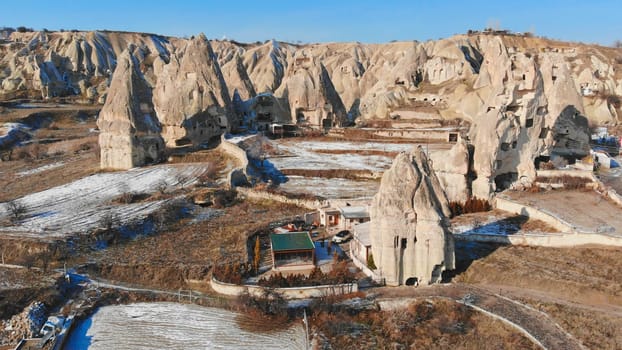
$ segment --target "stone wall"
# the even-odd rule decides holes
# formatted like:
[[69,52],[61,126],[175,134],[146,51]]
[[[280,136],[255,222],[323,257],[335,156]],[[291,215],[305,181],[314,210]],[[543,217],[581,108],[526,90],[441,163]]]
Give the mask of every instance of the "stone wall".
[[549,247],[559,248],[566,247],[571,247],[590,244],[594,244],[610,246],[622,247],[622,237],[603,234],[591,233],[548,233],[544,234],[523,234],[501,235],[471,234],[453,234],[456,240],[493,243]]
[[249,198],[269,200],[275,201],[287,204],[295,205],[301,207],[314,210],[327,206],[328,204],[326,201],[298,199],[289,198],[283,195],[266,192],[253,189],[249,188],[240,187],[237,188],[238,192],[245,195]]
[[235,144],[226,140],[224,133],[221,137],[221,141],[219,147],[219,149],[230,156],[235,159],[240,163],[240,167],[238,167],[230,171],[227,178],[227,181],[230,188],[234,188],[244,183],[248,184],[248,170],[249,162],[248,157],[245,150],[244,150]]
[[[327,285],[295,288],[271,288],[270,290],[274,291],[280,294],[286,299],[300,299],[315,298],[333,295],[339,295],[357,292],[358,290],[358,283],[350,283],[348,284]],[[211,280],[211,286],[213,290],[220,294],[232,296],[239,296],[245,293],[257,297],[263,297],[265,288],[254,285],[238,285],[221,282],[213,278]]]

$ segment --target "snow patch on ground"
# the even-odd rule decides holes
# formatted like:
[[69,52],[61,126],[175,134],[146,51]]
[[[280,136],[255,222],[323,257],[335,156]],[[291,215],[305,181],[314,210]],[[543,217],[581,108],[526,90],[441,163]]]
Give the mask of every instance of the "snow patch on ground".
[[8,147],[26,137],[22,135],[27,135],[27,131],[31,129],[24,124],[18,123],[2,123],[0,126],[0,147]]
[[222,309],[166,302],[168,303],[142,303],[102,307],[91,317],[79,323],[69,337],[66,348],[79,350],[86,349],[94,350],[101,349],[267,349],[304,349],[304,330],[300,324],[283,330],[267,333],[251,332],[241,329],[236,322],[238,314]]
[[[163,200],[149,202],[120,205],[112,205],[111,201],[124,193],[154,193],[162,186],[166,186],[169,190],[194,184],[198,176],[202,174],[206,169],[205,165],[186,165],[182,166],[163,165],[144,168],[136,168],[129,171],[97,174],[60,186],[45,191],[33,193],[17,200],[27,208],[24,220],[13,226],[0,228],[5,234],[10,233],[40,237],[61,236],[73,233],[84,233],[100,226],[101,219],[107,215],[111,215],[119,220],[121,224],[145,217],[161,207],[167,201]],[[9,214],[6,203],[0,206],[0,218],[6,218]]]
[[[399,152],[412,150],[416,144],[400,143],[333,141],[329,142],[317,141],[307,141],[297,142],[293,139],[272,140],[276,150],[275,154],[287,154],[287,156],[269,158],[268,162],[278,170],[293,169],[325,170],[332,169],[361,170],[376,173],[382,173],[390,167],[393,161],[392,157],[380,155],[365,155],[354,151],[372,151]],[[296,193],[303,192],[324,197],[329,199],[370,197],[376,194],[379,187],[379,182],[362,180],[351,180],[340,178],[329,179],[314,177],[288,176],[288,181],[280,184],[280,188],[288,192]],[[447,145],[437,144],[431,144],[426,149],[431,153],[447,150]],[[322,150],[336,151],[334,150],[351,151],[353,153],[335,154],[318,152]]]
[[19,172],[15,175],[22,177],[20,176],[26,176],[36,174],[42,172],[60,167],[64,165],[64,162],[58,162],[50,164],[44,165],[43,166],[28,170]]

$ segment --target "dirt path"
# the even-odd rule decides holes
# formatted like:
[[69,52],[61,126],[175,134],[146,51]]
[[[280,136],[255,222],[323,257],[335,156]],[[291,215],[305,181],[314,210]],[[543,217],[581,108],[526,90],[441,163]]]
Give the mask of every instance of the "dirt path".
[[571,335],[563,329],[546,314],[508,297],[502,296],[482,287],[460,284],[449,284],[415,288],[410,287],[388,288],[381,288],[377,290],[379,299],[386,300],[401,298],[446,297],[484,310],[517,326],[521,331],[525,331],[546,349],[585,349],[585,347]]

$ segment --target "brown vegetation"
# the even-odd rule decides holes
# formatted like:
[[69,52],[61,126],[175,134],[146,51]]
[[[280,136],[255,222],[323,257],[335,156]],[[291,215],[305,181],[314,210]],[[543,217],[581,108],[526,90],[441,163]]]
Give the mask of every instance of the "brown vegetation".
[[373,172],[365,170],[337,169],[284,169],[280,171],[285,175],[290,176],[317,177],[324,178],[338,178],[358,180],[359,179],[366,179],[373,178],[374,176]]
[[408,348],[425,349],[446,349],[451,348],[474,349],[534,349],[538,347],[521,334],[505,325],[456,302],[442,299],[416,301],[412,303],[406,308],[396,311],[377,311],[347,312],[324,312],[314,313],[311,317],[312,327],[322,336],[324,345],[337,349],[404,349]]
[[622,260],[618,258],[622,252],[622,248],[596,247],[551,248],[537,247],[507,246],[498,248],[485,257],[474,261],[465,272],[457,276],[456,281],[466,283],[504,285],[525,289],[535,290],[548,293],[562,299],[579,303],[609,303],[622,306],[622,275],[618,273],[622,268]]
[[[207,221],[190,223],[188,219],[174,220],[163,218],[164,222],[170,222],[156,235],[140,236],[123,244],[111,246],[104,251],[94,253],[85,251],[85,256],[96,262],[93,268],[95,274],[107,279],[153,286],[163,289],[174,289],[187,286],[186,279],[206,280],[210,268],[218,264],[246,262],[248,258],[247,239],[268,226],[272,222],[287,217],[304,214],[305,210],[301,208],[276,202],[247,199],[243,201],[235,201],[233,205],[222,209],[222,215]],[[74,259],[81,262],[81,257]],[[253,266],[248,266],[251,271]]]
[[584,189],[589,184],[593,182],[590,179],[582,177],[578,177],[566,175],[556,176],[544,177],[540,176],[536,177],[535,181],[536,183],[553,184],[562,184],[565,189]]
[[257,282],[261,286],[272,288],[282,288],[297,287],[312,286],[332,284],[338,284],[351,283],[355,280],[355,276],[349,270],[346,261],[342,261],[335,264],[330,272],[326,273],[322,272],[319,267],[315,267],[308,276],[301,274],[288,274],[287,276],[283,276],[280,272],[271,274],[268,278],[262,278]]
[[480,212],[489,211],[493,208],[486,199],[480,199],[475,197],[471,197],[463,203],[453,201],[449,202],[449,206],[451,213],[452,217],[464,214]]
[[569,332],[589,349],[618,349],[622,348],[622,333],[618,330],[622,329],[622,316],[617,316],[573,305],[538,301],[531,299],[527,299],[526,302],[531,305],[547,314],[565,330]]

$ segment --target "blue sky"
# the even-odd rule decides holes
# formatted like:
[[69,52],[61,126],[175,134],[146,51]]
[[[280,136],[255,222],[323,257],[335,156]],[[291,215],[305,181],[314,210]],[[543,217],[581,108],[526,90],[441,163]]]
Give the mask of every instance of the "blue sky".
[[25,26],[37,29],[73,29],[88,30],[103,29],[148,32],[176,36],[187,36],[203,32],[210,38],[228,38],[245,42],[272,39],[294,42],[327,42],[342,41],[385,42],[393,40],[425,40],[443,38],[472,29],[481,29],[492,24],[518,32],[533,31],[536,35],[559,39],[609,45],[616,39],[622,39],[622,0],[593,0],[585,1],[565,0],[471,1],[388,0],[384,1],[346,0],[320,0],[312,1],[282,0],[244,1],[156,0],[146,1],[124,0],[83,1],[55,0],[15,0],[3,1],[0,11],[0,26]]

